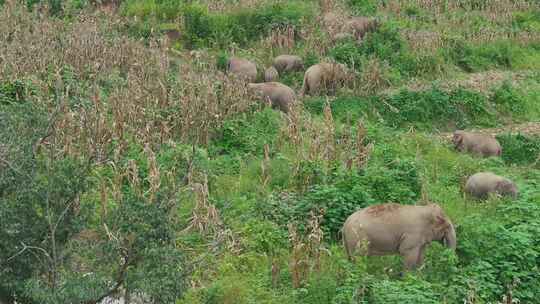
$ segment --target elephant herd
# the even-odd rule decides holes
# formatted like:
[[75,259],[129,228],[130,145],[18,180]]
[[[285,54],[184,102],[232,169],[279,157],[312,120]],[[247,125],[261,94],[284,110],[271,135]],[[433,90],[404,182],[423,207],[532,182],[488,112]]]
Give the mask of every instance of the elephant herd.
[[[342,229],[343,243],[348,256],[352,261],[356,255],[379,255],[398,254],[403,257],[405,269],[414,269],[423,263],[425,249],[432,241],[437,241],[453,250],[456,248],[457,239],[453,224],[440,206],[433,203],[426,205],[403,205],[392,203],[371,206],[357,211],[346,219]],[[263,72],[264,83],[255,83],[258,75],[256,64],[244,58],[232,58],[228,61],[227,72],[248,82],[247,86],[250,92],[262,100],[271,102],[271,106],[289,114],[291,106],[297,101],[297,96],[293,89],[277,81],[283,73],[303,71],[305,67],[301,57],[294,55],[281,55],[274,58],[271,66]],[[300,95],[312,95],[335,89],[346,81],[348,72],[345,66],[339,63],[323,62],[309,67],[305,72]],[[519,193],[516,184],[509,179],[490,172],[479,172],[469,177],[465,184],[464,191],[468,196],[478,199],[486,199],[491,195],[507,196],[516,199]],[[457,131],[453,133],[452,143],[457,151],[471,154],[481,157],[499,157],[502,153],[501,144],[492,136],[474,132]],[[374,20],[361,17],[346,22],[342,32],[335,34],[336,39],[352,36],[360,42],[367,32],[374,30],[380,24]]]
[[[227,66],[228,73],[248,82],[248,87],[250,91],[264,101],[270,101],[272,107],[277,108],[288,114],[290,108],[297,100],[297,96],[293,89],[282,83],[278,82],[280,74],[302,71],[305,67],[301,56],[291,55],[281,55],[274,58],[272,65],[263,72],[264,82],[260,83],[255,83],[258,73],[256,64],[249,60],[242,58],[234,57],[229,59]],[[305,72],[301,95],[308,94],[318,94],[324,90],[328,90],[344,84],[347,74],[347,69],[343,64],[326,62],[313,65],[308,68]]]
[[[273,107],[287,113],[292,105],[298,100],[294,90],[284,84],[278,82],[281,75],[292,72],[304,71],[305,67],[303,60],[299,55],[282,54],[273,59],[272,65],[264,70],[263,75],[264,82],[256,83],[258,72],[256,64],[248,59],[235,57],[229,59],[227,65],[227,73],[234,75],[248,82],[248,89],[263,101],[269,101]],[[331,92],[344,85],[350,74],[346,67],[342,64],[330,62],[323,62],[311,66],[305,70],[302,87],[300,95],[314,95],[324,92]],[[348,20],[334,33],[330,30],[343,17],[327,14],[323,21],[328,28],[333,40],[351,38],[361,43],[367,33],[374,31],[380,26],[380,22],[374,18],[362,17],[353,17]]]
[[[348,217],[342,228],[343,243],[348,256],[352,261],[356,255],[379,255],[398,254],[403,257],[405,269],[413,269],[422,264],[426,247],[433,241],[437,241],[453,250],[456,248],[457,238],[452,222],[439,205],[431,204],[419,206],[403,205],[390,203],[368,207],[357,211]],[[479,172],[469,177],[464,188],[466,194],[477,199],[486,199],[491,195],[507,196],[516,199],[519,193],[516,184],[507,178],[488,172]],[[452,141],[456,149],[461,152],[465,152],[482,157],[500,156],[502,152],[499,142],[492,136],[483,134],[460,131],[455,131]]]

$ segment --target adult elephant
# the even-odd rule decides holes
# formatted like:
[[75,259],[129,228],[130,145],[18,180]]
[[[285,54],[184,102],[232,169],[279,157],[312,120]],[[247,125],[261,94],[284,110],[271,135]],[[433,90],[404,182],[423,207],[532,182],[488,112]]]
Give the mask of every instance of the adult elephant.
[[302,95],[306,94],[313,95],[325,92],[331,92],[344,85],[347,78],[347,68],[343,64],[333,63],[320,63],[315,65],[314,65],[307,69],[304,76],[302,91]]
[[285,85],[278,82],[266,82],[264,83],[249,83],[247,88],[257,96],[265,100],[270,100],[272,107],[277,108],[286,113],[288,113],[292,105],[296,99],[296,95],[293,90],[289,87]]
[[358,41],[362,41],[365,36],[368,32],[372,32],[376,30],[381,24],[377,20],[373,18],[363,17],[354,17],[345,23],[342,30],[343,33],[348,33],[354,36]]
[[256,64],[246,59],[234,57],[229,59],[227,67],[227,72],[235,75],[249,82],[255,82],[257,77],[257,69]]
[[355,212],[347,219],[342,229],[344,246],[351,261],[355,255],[383,255],[400,254],[404,259],[404,265],[406,269],[414,269],[423,263],[425,248],[433,241],[438,241],[455,251],[456,245],[456,235],[453,225],[440,206],[436,204],[432,204],[420,206],[412,205],[402,205],[389,203],[367,207]]
[[466,152],[475,155],[483,157],[500,156],[502,152],[502,149],[500,144],[493,136],[479,133],[469,132],[459,130],[454,132],[453,136],[452,141],[456,149],[461,152]]
[[508,196],[514,199],[518,199],[519,191],[515,183],[509,179],[495,174],[491,172],[479,172],[469,177],[466,183],[465,188],[465,192],[474,197],[481,199],[487,199],[490,194],[494,194],[502,196]]

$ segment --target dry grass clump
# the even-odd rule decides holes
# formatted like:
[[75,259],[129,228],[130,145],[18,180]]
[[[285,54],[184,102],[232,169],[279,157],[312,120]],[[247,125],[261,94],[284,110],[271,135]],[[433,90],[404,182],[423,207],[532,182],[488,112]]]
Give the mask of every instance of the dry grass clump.
[[502,14],[517,11],[527,10],[538,5],[532,1],[522,0],[495,0],[483,1],[459,0],[455,1],[437,0],[399,0],[397,1],[391,1],[386,5],[380,5],[379,8],[399,14],[405,11],[406,7],[414,6],[434,12],[442,13],[446,11],[451,12],[460,11],[464,9],[492,13]]
[[296,227],[292,224],[288,224],[289,236],[289,241],[291,248],[289,263],[289,269],[291,276],[292,286],[295,288],[300,288],[308,281],[311,275],[319,273],[321,270],[321,256],[328,252],[323,243],[324,234],[321,228],[321,223],[323,215],[322,209],[316,214],[311,211],[308,225],[308,229],[305,236],[300,235]]

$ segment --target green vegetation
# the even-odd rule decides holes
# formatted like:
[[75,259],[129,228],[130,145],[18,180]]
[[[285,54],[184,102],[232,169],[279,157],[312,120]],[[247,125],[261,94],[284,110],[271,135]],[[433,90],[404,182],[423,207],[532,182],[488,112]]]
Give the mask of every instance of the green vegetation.
[[[0,302],[7,303],[97,303],[110,296],[141,297],[153,303],[200,304],[298,303],[331,304],[384,303],[537,303],[540,292],[540,130],[540,8],[535,1],[385,1],[365,0],[307,1],[225,0],[126,0],[115,11],[99,12],[108,4],[77,0],[16,2],[0,0],[0,199]],[[437,202],[454,223],[458,239],[455,253],[434,242],[427,250],[423,267],[404,273],[399,255],[359,257],[353,263],[344,253],[340,231],[346,218],[357,209],[386,202],[408,205]],[[276,54],[300,54],[306,67],[332,59],[351,68],[348,83],[333,96],[299,96],[304,71],[280,74],[280,81],[294,88],[300,102],[287,114],[269,108],[248,92],[244,83],[226,75],[227,61],[232,55],[253,59],[260,71],[269,66]],[[466,178],[479,171],[490,171],[514,180],[521,192],[517,200],[492,196],[483,203],[462,195]],[[502,146],[502,157],[478,158],[454,150],[448,137],[455,129],[491,129]],[[334,27],[352,15],[378,17],[382,25],[358,42],[350,39],[332,40]],[[164,32],[177,29],[180,37],[168,44]],[[328,11],[345,19],[330,22],[324,18]]]

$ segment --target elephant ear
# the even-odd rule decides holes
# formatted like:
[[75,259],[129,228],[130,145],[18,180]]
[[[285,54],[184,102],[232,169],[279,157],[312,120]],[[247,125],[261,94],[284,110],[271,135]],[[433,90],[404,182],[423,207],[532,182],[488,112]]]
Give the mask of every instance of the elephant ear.
[[455,134],[454,132],[453,138],[452,140],[455,146],[459,146],[462,145],[464,137],[463,133],[459,132],[460,133],[456,132]]
[[496,188],[500,194],[509,193],[513,192],[512,191],[512,186],[513,186],[512,182],[511,182],[507,180],[500,180],[502,181],[498,181],[496,185]]
[[435,235],[442,237],[441,233],[442,234],[447,230],[450,225],[449,221],[442,215],[438,213],[435,213],[432,219],[432,228]]

